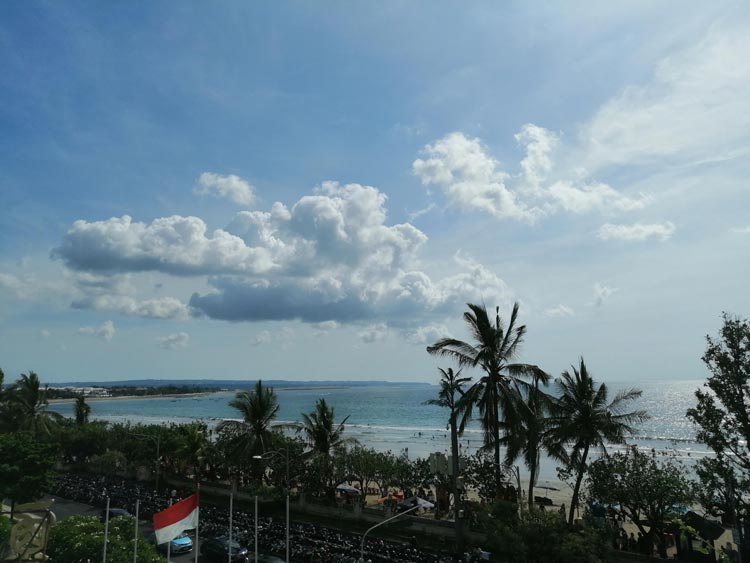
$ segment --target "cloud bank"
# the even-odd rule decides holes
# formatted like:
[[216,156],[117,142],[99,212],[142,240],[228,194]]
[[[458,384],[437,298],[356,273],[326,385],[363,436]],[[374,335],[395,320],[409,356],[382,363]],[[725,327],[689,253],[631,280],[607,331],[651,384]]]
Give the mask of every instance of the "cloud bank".
[[[191,315],[231,321],[300,320],[311,323],[365,323],[386,319],[395,324],[420,322],[418,317],[442,314],[472,298],[507,303],[509,292],[504,280],[471,258],[456,255],[453,268],[459,272],[435,280],[420,267],[419,254],[428,237],[410,223],[387,224],[386,195],[372,186],[327,182],[289,207],[277,201],[269,211],[240,211],[226,227],[209,233],[205,222],[197,217],[169,216],[146,223],[124,216],[98,221],[76,221],[52,254],[89,283],[83,285],[84,296],[73,303],[76,308],[117,311],[124,314],[163,319],[184,319]],[[119,275],[153,272],[186,278],[202,277],[212,290],[193,293],[187,304],[173,297],[140,299],[115,286]]]

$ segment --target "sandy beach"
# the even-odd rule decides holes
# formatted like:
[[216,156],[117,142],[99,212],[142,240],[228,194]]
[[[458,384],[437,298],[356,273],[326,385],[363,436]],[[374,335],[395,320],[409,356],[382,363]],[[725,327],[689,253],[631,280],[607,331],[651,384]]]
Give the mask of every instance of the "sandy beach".
[[[179,394],[175,393],[171,394],[149,395],[128,395],[108,397],[89,396],[85,397],[87,402],[113,401],[122,400],[130,400],[137,399],[139,400],[173,398],[182,398],[203,397],[221,393],[225,393],[228,391],[218,391],[214,392],[202,392]],[[76,398],[68,398],[64,399],[53,399],[49,400],[49,404],[58,404],[71,403],[75,402]]]

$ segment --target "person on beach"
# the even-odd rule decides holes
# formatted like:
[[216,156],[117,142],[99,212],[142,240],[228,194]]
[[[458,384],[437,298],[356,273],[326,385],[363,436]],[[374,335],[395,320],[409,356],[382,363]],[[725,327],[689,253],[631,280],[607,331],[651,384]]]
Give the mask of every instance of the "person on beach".
[[637,546],[638,544],[633,532],[631,532],[629,537],[628,539],[627,550],[631,552],[636,552],[637,550]]

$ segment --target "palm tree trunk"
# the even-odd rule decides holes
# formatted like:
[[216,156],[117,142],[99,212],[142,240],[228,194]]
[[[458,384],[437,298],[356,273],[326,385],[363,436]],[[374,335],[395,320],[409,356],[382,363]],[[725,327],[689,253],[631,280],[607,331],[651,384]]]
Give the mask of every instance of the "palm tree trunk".
[[458,435],[456,420],[457,413],[452,413],[450,420],[451,442],[452,464],[452,473],[453,477],[452,481],[454,500],[454,517],[457,549],[460,554],[463,550],[463,520],[460,514],[462,505],[459,484],[459,458]]
[[579,498],[580,488],[585,470],[585,465],[590,445],[586,444],[581,458],[573,494],[571,501],[570,511],[568,521],[569,525],[572,525],[574,520],[575,510],[578,504]]
[[534,503],[534,487],[537,469],[536,465],[532,465],[529,467],[530,475],[529,480],[528,495],[528,504],[530,511],[533,507]]
[[502,486],[503,478],[500,461],[500,435],[499,412],[499,399],[497,389],[493,383],[491,388],[492,390],[492,415],[491,419],[493,426],[492,430],[493,434],[494,446],[495,482],[496,493],[496,497],[498,497]]

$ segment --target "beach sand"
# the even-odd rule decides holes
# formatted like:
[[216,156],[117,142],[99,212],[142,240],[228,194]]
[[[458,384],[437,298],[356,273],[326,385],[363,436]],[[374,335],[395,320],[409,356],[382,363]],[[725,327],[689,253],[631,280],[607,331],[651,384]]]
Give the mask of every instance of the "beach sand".
[[[204,397],[219,393],[225,393],[228,391],[217,391],[215,392],[201,392],[180,394],[174,393],[170,394],[152,395],[128,395],[108,397],[90,396],[85,396],[86,402],[91,402],[108,401],[142,399],[146,400],[151,399],[178,398]],[[57,404],[72,403],[76,401],[76,398],[67,398],[63,399],[53,399],[49,400],[49,404]]]

